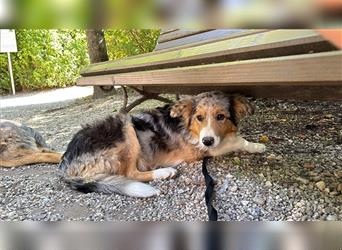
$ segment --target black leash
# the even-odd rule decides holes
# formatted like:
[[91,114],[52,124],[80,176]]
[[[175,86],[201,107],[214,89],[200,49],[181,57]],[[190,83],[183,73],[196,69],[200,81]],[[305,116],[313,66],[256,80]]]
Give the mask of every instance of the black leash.
[[212,178],[209,174],[207,169],[207,165],[209,161],[210,157],[206,157],[203,159],[202,168],[202,172],[204,176],[206,185],[205,198],[209,220],[210,221],[217,221],[217,216],[218,218],[217,211],[214,207],[213,208],[212,201],[214,197],[214,182]]

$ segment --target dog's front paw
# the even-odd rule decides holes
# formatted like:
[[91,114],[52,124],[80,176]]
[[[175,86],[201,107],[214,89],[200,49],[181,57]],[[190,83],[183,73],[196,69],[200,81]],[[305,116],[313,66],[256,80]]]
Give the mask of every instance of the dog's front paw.
[[153,171],[153,177],[155,180],[158,179],[163,179],[172,178],[176,176],[177,172],[177,170],[171,167],[167,167],[169,168],[164,168],[158,169]]
[[266,146],[264,144],[258,143],[250,143],[247,148],[247,151],[250,153],[264,153],[266,150]]

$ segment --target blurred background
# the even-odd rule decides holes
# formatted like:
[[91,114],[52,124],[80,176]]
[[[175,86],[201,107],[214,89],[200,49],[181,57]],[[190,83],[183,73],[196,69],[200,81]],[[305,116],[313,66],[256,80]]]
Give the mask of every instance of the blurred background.
[[0,229],[0,249],[22,249],[31,250],[52,249],[57,250],[61,249],[86,250],[90,249],[145,250],[210,250],[233,249],[256,250],[269,250],[273,249],[286,250],[314,250],[318,249],[335,250],[341,249],[341,224],[337,222],[298,223],[282,222],[254,223],[250,222],[241,223],[231,222],[225,224],[185,223],[146,223],[120,222],[112,223],[108,222],[98,223],[65,222],[52,224],[48,223],[24,222],[20,224],[1,224]]
[[0,0],[0,27],[51,28],[83,28],[92,26],[109,27],[134,27],[147,28],[172,27],[194,28],[213,27],[245,28],[270,27],[341,27],[342,0],[209,0],[125,0],[17,0]]

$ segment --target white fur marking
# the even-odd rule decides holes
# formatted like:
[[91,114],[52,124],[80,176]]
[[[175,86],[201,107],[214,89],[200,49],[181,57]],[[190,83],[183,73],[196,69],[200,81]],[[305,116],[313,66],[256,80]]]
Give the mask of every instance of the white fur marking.
[[251,153],[262,153],[266,151],[266,147],[264,144],[248,142],[248,141],[244,139],[240,136],[236,136],[234,137],[226,137],[222,142],[217,148],[210,149],[210,155],[212,156],[216,156],[225,154],[230,152],[234,152],[242,150]]
[[126,185],[122,191],[129,196],[135,197],[139,197],[144,198],[153,196],[158,195],[160,194],[160,190],[157,189],[147,184],[139,182],[131,182]]
[[250,153],[262,153],[266,151],[266,146],[263,144],[258,143],[254,143],[248,142],[248,143],[245,148],[246,148],[246,151]]
[[171,178],[175,176],[177,172],[177,170],[171,167],[167,167],[169,168],[161,168],[153,171],[153,178],[156,179],[164,179]]
[[214,139],[214,144],[211,146],[209,146],[213,148],[217,147],[220,142],[220,137],[216,135],[214,130],[213,129],[211,125],[211,118],[209,117],[207,126],[202,129],[200,133],[200,143],[203,147],[207,147],[207,146],[203,144],[202,139],[205,137],[213,137]]

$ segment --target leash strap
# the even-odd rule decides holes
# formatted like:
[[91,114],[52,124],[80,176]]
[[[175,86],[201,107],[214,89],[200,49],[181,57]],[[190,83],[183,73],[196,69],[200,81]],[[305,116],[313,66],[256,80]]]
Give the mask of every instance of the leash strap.
[[202,166],[202,173],[204,176],[206,185],[205,198],[209,220],[210,221],[217,221],[217,216],[218,218],[217,211],[213,206],[212,203],[214,192],[214,182],[212,178],[209,174],[207,169],[207,165],[209,161],[210,157],[206,157],[203,159]]

